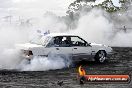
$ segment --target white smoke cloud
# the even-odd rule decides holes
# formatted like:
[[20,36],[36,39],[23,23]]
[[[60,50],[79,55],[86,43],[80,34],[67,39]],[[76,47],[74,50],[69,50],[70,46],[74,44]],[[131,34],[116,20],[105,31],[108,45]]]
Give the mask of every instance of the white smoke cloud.
[[125,31],[121,31],[117,33],[114,37],[111,44],[112,46],[123,47],[132,47],[132,39],[131,41],[132,35],[132,31],[125,33],[123,32]]
[[[66,65],[64,60],[63,59],[63,58],[58,57],[51,59],[44,57],[43,58],[37,57],[32,60],[30,65],[26,65],[27,62],[24,62],[25,66],[24,66],[20,64],[24,61],[23,60],[20,56],[21,56],[20,50],[17,50],[15,46],[15,44],[24,43],[31,41],[29,40],[35,37],[33,33],[37,31],[35,30],[40,30],[43,32],[50,30],[50,32],[63,32],[67,30],[67,27],[63,20],[59,17],[51,12],[46,12],[48,13],[43,14],[43,11],[42,14],[44,15],[38,14],[38,15],[34,17],[34,14],[28,14],[23,11],[20,11],[25,14],[25,17],[21,16],[19,17],[16,10],[16,12],[12,15],[11,16],[6,15],[0,19],[0,69],[10,69],[27,70],[25,71],[29,70],[31,71],[42,70],[59,69],[63,68]],[[44,64],[41,64],[42,62]],[[39,63],[40,61],[41,63]],[[35,18],[32,18],[33,17]]]
[[21,60],[19,56],[19,50],[13,49],[6,49],[6,48],[1,51],[3,52],[0,52],[0,69],[17,69],[15,68],[19,65],[17,64],[20,64]]
[[[11,16],[15,18],[5,17],[0,19],[0,65],[0,69],[18,69],[27,71],[28,70],[33,71],[44,70],[42,71],[53,69],[59,69],[64,68],[66,64],[63,58],[57,57],[53,58],[49,58],[45,57],[44,58],[36,57],[32,60],[30,65],[28,65],[19,57],[21,53],[20,54],[18,49],[17,51],[14,46],[15,44],[28,42],[34,36],[33,33],[37,31],[35,30],[40,30],[44,32],[44,31],[49,30],[52,32],[69,32],[69,28],[65,23],[63,18],[51,12],[58,12],[64,9],[65,8],[61,8],[60,7],[64,6],[62,4],[58,6],[57,7],[58,3],[62,3],[64,1],[59,1],[57,2],[53,0],[53,2],[49,3],[44,3],[48,5],[47,6],[43,5],[44,1],[40,0],[36,3],[35,4],[36,0],[32,0],[32,2],[19,0],[16,0],[10,4],[14,5],[10,7],[13,7],[11,8],[8,7],[8,10],[2,15],[7,16]],[[70,31],[71,32],[80,36],[87,40],[88,42],[92,42],[101,43],[112,46],[132,46],[132,40],[129,40],[132,38],[132,34],[131,30],[125,33],[125,32],[118,30],[114,28],[115,24],[114,22],[109,19],[109,15],[103,11],[98,9],[94,9],[89,12],[84,12],[87,14],[82,14],[78,21],[78,25],[76,29]],[[122,15],[123,19],[129,19],[125,16],[127,15]],[[131,20],[130,20],[126,22],[126,24],[130,24]],[[49,12],[45,13],[48,9]],[[4,15],[7,13],[8,13],[8,15]],[[60,8],[61,9],[57,10],[59,8]]]
[[67,30],[67,26],[66,25],[62,20],[62,19],[54,14],[47,12],[43,17],[39,17],[34,19],[31,21],[31,25],[28,25],[30,24],[26,22],[26,19],[24,19],[21,23],[21,20],[17,22],[10,22],[10,20],[1,20],[0,26],[1,24],[0,31],[0,65],[0,69],[10,69],[27,70],[33,71],[44,70],[42,71],[53,69],[60,69],[66,66],[64,59],[59,57],[49,57],[51,58],[44,57],[42,58],[38,57],[34,57],[34,59],[32,60],[30,65],[26,65],[27,61],[26,61],[23,63],[25,66],[22,65],[23,59],[21,58],[21,54],[20,50],[16,50],[18,49],[14,46],[16,45],[14,44],[25,43],[30,41],[30,39],[34,38],[35,35],[32,34],[38,30],[40,30],[43,32],[50,30],[50,32],[62,32]]
[[[118,14],[120,13],[116,13],[116,14],[112,16],[115,17],[111,19],[110,15],[102,10],[100,9],[94,9],[89,12],[81,12],[82,16],[80,16],[77,27],[75,30],[69,31],[71,32],[78,35],[82,37],[86,40],[91,43],[92,42],[105,44],[110,46],[123,47],[131,47],[132,45],[132,39],[131,41],[132,36],[130,35],[132,35],[131,24],[130,26],[131,20],[131,16],[128,15],[131,15],[127,13],[123,13],[119,16]],[[126,32],[125,32],[123,27],[126,26]],[[131,11],[129,10],[128,12],[130,13]],[[87,14],[82,14],[85,13]]]
[[77,29],[76,29],[73,31],[72,32],[83,37],[84,38],[89,42],[104,43],[106,43],[110,40],[108,39],[112,34],[112,32],[113,24],[109,22],[109,21],[104,15],[103,11],[98,9],[95,9],[82,16],[80,18],[78,22],[78,24]]
[[27,42],[28,39],[27,39],[29,35],[28,34],[27,32],[29,32],[29,30],[21,30],[16,27],[13,26],[15,25],[12,25],[7,22],[1,22],[0,33],[0,69],[15,69],[20,61],[21,61],[21,58],[19,58],[20,50],[18,50],[15,48],[15,44],[19,43],[23,43]]
[[60,56],[56,55],[52,53],[53,54],[51,54],[47,57],[34,57],[31,61],[29,65],[29,63],[25,63],[25,61],[23,61],[20,65],[20,69],[23,71],[44,71],[48,70],[61,69],[65,67],[69,67],[71,63],[71,61],[68,55],[64,58],[63,56],[63,58]]

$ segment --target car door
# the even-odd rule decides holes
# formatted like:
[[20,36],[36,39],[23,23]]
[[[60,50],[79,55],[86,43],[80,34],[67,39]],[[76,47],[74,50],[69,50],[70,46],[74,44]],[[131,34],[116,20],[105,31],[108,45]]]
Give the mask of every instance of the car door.
[[74,60],[79,59],[87,59],[91,57],[92,48],[86,41],[81,38],[77,36],[73,36],[72,35],[71,40],[73,43],[72,48],[73,54],[73,58]]
[[72,53],[73,53],[72,50],[71,46],[66,44],[65,41],[66,37],[64,36],[57,36],[53,38],[49,43],[46,48],[47,53],[52,53],[53,54],[60,55],[62,57],[71,57]]

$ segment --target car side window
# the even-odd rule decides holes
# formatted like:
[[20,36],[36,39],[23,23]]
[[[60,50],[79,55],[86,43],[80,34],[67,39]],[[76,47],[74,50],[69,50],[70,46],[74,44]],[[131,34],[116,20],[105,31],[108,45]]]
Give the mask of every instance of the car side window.
[[57,37],[53,37],[48,44],[47,47],[68,47],[65,42],[66,37],[62,36],[55,36]]
[[84,47],[88,45],[88,43],[79,37],[77,36],[57,36],[53,38],[49,41],[49,42],[47,46],[48,47],[69,47],[76,46],[80,46]]
[[54,37],[54,44],[55,46],[64,47],[70,47],[72,43],[71,44],[70,36],[56,36],[58,37]]
[[76,36],[74,37],[75,36],[71,37],[72,45],[73,46],[80,46],[84,47],[88,45],[88,43],[81,38]]

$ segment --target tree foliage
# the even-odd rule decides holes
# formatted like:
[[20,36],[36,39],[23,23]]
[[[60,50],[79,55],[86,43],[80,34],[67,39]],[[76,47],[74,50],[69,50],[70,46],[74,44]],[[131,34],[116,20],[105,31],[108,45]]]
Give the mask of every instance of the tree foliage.
[[84,14],[88,12],[94,8],[100,8],[109,13],[110,13],[110,17],[114,18],[114,15],[116,15],[118,11],[118,13],[119,13],[127,11],[128,7],[130,7],[130,5],[132,1],[132,0],[119,0],[119,3],[122,5],[118,7],[113,4],[112,0],[104,0],[102,3],[96,4],[95,3],[96,0],[75,0],[74,2],[69,5],[67,13],[68,14],[67,17],[68,18],[71,20],[67,22],[70,26],[71,30],[72,29],[75,27],[76,27],[79,17]]
[[97,0],[77,0],[75,1],[69,5],[67,13],[70,14],[68,13],[72,14],[70,13],[75,13],[83,9],[84,8],[88,8],[86,9],[97,7],[97,8],[101,8],[108,12],[112,13],[120,10],[125,9],[126,10],[128,6],[128,3],[129,5],[131,0],[119,0],[119,2],[121,5],[121,7],[118,7],[113,4],[112,0],[106,0],[99,4],[95,5],[93,3]]
[[110,12],[115,12],[119,10],[120,10],[120,8],[116,6],[114,6],[113,2],[110,0],[106,0],[100,4],[93,6],[96,7],[100,7],[106,11],[112,13]]

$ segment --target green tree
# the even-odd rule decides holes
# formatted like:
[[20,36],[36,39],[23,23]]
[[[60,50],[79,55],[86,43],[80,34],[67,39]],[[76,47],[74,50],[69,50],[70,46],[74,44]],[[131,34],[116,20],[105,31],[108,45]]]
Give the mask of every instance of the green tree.
[[106,0],[100,4],[93,6],[96,7],[100,7],[106,11],[112,13],[110,12],[115,12],[120,10],[120,8],[115,6],[114,5],[112,1],[113,0]]

